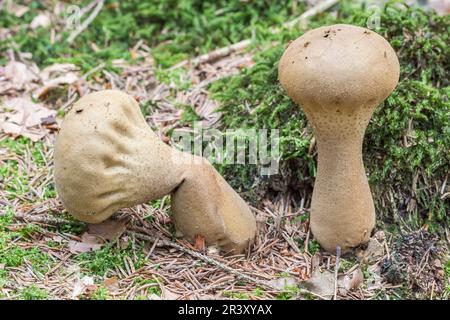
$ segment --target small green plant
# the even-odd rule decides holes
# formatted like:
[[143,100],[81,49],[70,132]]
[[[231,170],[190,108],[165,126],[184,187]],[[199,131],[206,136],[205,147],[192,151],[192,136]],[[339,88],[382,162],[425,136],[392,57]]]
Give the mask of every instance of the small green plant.
[[138,245],[136,249],[133,253],[134,247],[130,242],[127,248],[121,248],[117,245],[112,244],[108,245],[101,249],[93,252],[83,253],[77,256],[77,259],[83,267],[87,269],[90,272],[96,275],[103,276],[107,275],[109,270],[114,270],[117,265],[126,270],[125,261],[125,257],[129,256],[133,262],[134,253],[138,259],[134,263],[134,268],[137,269],[141,267],[145,264],[145,256],[143,252],[143,246]]
[[311,255],[313,255],[320,250],[320,245],[317,241],[313,239],[314,240],[310,240],[308,244],[308,250]]
[[137,286],[151,285],[146,288],[146,290],[148,294],[154,294],[158,296],[161,296],[162,293],[159,285],[156,279],[152,279],[144,278],[139,276],[133,279],[133,283]]
[[48,299],[48,292],[35,286],[36,285],[31,285],[20,292],[21,298],[21,299],[26,300],[43,300]]
[[445,284],[445,292],[447,296],[450,296],[450,260],[449,260],[447,261],[446,262],[444,266],[445,280],[444,286]]
[[109,296],[109,293],[107,288],[103,286],[100,286],[91,294],[90,299],[93,300],[108,300]]
[[224,291],[223,294],[226,297],[228,297],[232,299],[244,300],[248,300],[249,299],[249,295],[245,293],[240,292]]

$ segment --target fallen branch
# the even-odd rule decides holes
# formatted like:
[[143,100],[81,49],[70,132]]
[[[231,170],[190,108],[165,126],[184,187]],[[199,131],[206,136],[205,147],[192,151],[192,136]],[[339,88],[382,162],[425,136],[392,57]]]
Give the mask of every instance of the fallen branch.
[[194,66],[200,64],[209,62],[214,61],[229,55],[235,52],[244,50],[246,48],[251,44],[251,39],[246,39],[239,42],[226,47],[220,48],[203,55],[197,57],[192,60],[192,63]]
[[14,217],[15,218],[22,221],[27,222],[32,222],[41,223],[49,225],[57,225],[73,223],[74,222],[65,219],[52,217],[51,216],[43,215],[35,215],[37,216],[31,215],[15,214]]
[[316,15],[325,11],[339,2],[341,0],[326,0],[319,3],[315,6],[306,11],[298,17],[288,22],[283,25],[284,27],[291,28],[298,24],[301,28],[305,28],[309,19]]

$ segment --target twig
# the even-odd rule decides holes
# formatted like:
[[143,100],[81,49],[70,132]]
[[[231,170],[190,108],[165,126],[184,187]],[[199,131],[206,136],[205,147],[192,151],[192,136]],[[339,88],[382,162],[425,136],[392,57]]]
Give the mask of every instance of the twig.
[[296,253],[301,253],[301,252],[296,244],[293,242],[292,237],[289,236],[286,232],[282,232],[282,236],[291,247]]
[[314,16],[322,12],[323,12],[333,6],[341,0],[326,0],[321,2],[312,8],[306,11],[298,17],[288,22],[283,25],[284,27],[291,28],[298,24],[301,26],[299,27],[305,28],[309,19]]
[[335,271],[334,292],[333,299],[335,300],[337,299],[338,283],[338,275],[340,260],[341,250],[340,246],[337,246],[336,249],[336,256]]
[[104,4],[104,0],[96,0],[97,4],[90,16],[72,33],[70,35],[67,39],[67,41],[70,45],[75,39],[75,38],[89,26],[98,14],[102,8]]
[[[234,52],[238,51],[242,51],[252,44],[252,39],[245,39],[234,44],[214,50],[209,53],[198,56],[192,60],[192,65],[196,66],[196,65],[220,59]],[[300,23],[301,27],[305,28],[308,20],[315,15],[325,11],[340,1],[341,0],[326,0],[311,8],[296,18],[288,22],[283,24],[283,28],[291,28]],[[170,70],[173,70],[184,66],[188,64],[188,60],[185,60],[171,67]],[[282,29],[273,27],[272,26],[271,31],[275,34],[281,32]]]
[[217,60],[221,58],[229,55],[232,53],[243,50],[251,44],[251,39],[246,39],[239,42],[226,47],[220,48],[203,55],[197,57],[192,60],[193,65],[197,65],[200,64]]
[[17,214],[13,217],[26,222],[33,222],[46,224],[51,225],[56,225],[72,223],[71,221],[65,219],[52,217],[50,216],[38,215],[36,216],[30,215]]

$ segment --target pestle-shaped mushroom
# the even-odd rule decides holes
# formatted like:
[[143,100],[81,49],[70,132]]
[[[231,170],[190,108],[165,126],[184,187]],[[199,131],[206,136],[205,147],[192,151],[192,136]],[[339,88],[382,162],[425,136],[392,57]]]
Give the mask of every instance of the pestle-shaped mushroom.
[[368,241],[375,222],[375,210],[362,159],[362,145],[363,137],[373,111],[394,89],[399,80],[399,63],[395,52],[385,39],[373,31],[359,27],[341,24],[318,28],[310,31],[293,41],[286,49],[279,63],[279,77],[281,85],[294,102],[302,106],[308,119],[314,128],[318,147],[318,169],[312,198],[310,222],[312,232],[317,240],[327,251],[335,252],[338,245],[343,251]]
[[238,253],[244,250],[253,240],[256,230],[256,224],[254,216],[244,201],[206,160],[174,149],[163,143],[148,126],[136,101],[125,93],[113,90],[106,90],[87,95],[81,98],[66,115],[57,138],[55,150],[55,181],[57,192],[68,212],[80,220],[89,223],[99,223],[108,218],[119,209],[147,202],[171,193],[174,223],[178,234],[191,241],[198,235],[203,236],[208,245],[217,245],[227,252]]

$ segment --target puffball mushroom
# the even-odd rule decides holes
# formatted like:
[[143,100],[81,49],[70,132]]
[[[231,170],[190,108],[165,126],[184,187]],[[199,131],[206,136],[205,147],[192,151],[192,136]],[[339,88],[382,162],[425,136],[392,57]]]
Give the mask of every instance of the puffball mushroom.
[[378,105],[392,92],[399,80],[399,63],[395,52],[385,39],[371,30],[349,25],[339,24],[319,28],[309,31],[288,45],[279,63],[279,79],[282,86],[294,102],[302,106],[308,119],[315,130],[318,152],[318,169],[312,198],[310,222],[311,229],[316,239],[327,251],[335,252],[338,246],[344,251],[368,241],[371,231],[375,224],[375,210],[362,159],[362,144],[364,133],[374,109]]
[[55,183],[58,194],[68,212],[80,220],[89,223],[99,223],[108,218],[119,209],[147,202],[171,193],[174,224],[178,234],[192,241],[198,235],[203,236],[208,245],[217,245],[227,252],[238,253],[244,250],[253,240],[256,230],[255,218],[247,205],[210,164],[202,158],[178,151],[163,143],[148,126],[136,101],[127,94],[113,90],[106,90],[86,95],[76,102],[65,118],[57,138],[55,150]]

